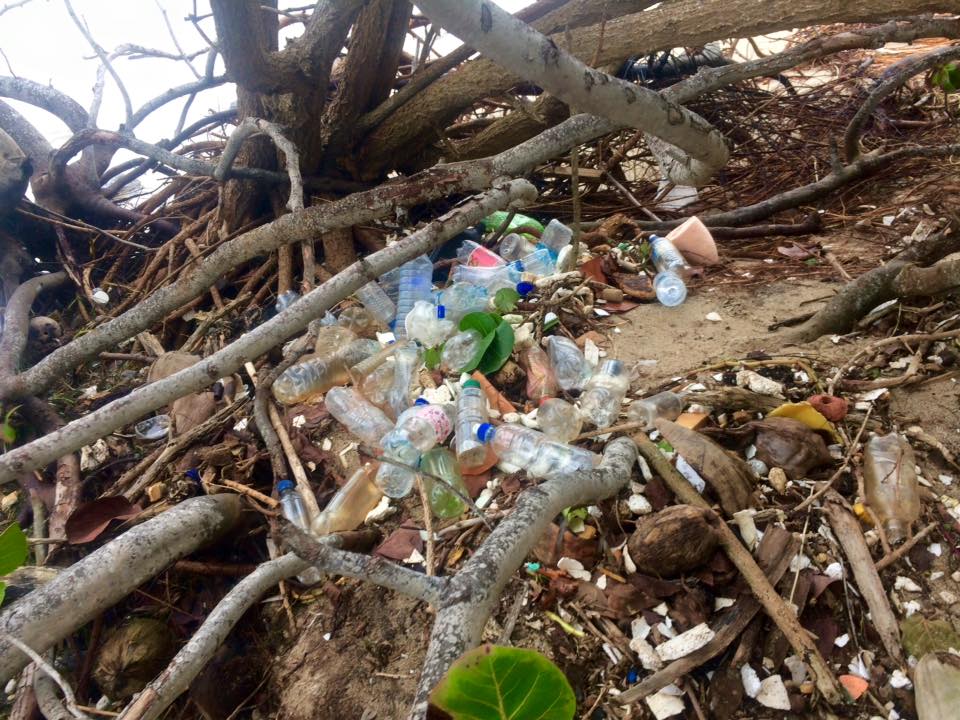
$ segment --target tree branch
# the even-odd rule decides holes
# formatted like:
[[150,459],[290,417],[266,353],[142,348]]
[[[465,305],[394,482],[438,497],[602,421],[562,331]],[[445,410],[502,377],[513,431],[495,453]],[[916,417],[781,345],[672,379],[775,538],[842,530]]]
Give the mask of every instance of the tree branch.
[[24,78],[0,76],[0,96],[21,101],[40,108],[54,115],[64,122],[71,131],[78,132],[86,127],[88,115],[85,109],[73,99],[48,85],[44,85]]
[[292,213],[304,209],[304,198],[303,181],[299,164],[299,155],[294,145],[281,132],[278,126],[265,120],[246,117],[230,136],[223,150],[218,164],[214,170],[213,177],[221,184],[229,177],[233,163],[244,141],[253,134],[260,132],[267,134],[278,148],[284,153],[290,187],[290,195],[287,207]]
[[37,295],[44,290],[62,284],[67,278],[65,271],[52,274],[37,276],[21,284],[14,292],[4,310],[3,331],[0,335],[0,382],[14,376],[26,345],[29,328],[30,310]]

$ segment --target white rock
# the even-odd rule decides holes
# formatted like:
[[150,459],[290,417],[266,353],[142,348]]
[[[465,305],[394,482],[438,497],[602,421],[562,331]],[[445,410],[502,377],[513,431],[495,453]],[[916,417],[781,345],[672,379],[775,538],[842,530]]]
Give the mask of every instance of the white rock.
[[661,616],[666,616],[669,610],[668,606],[665,602],[661,602],[661,603],[653,608],[652,607],[652,611]]
[[706,487],[706,483],[693,467],[681,456],[677,454],[676,467],[677,471],[686,478],[691,485],[696,489],[698,493],[703,493]]
[[891,675],[888,683],[895,689],[907,688],[908,689],[912,687],[912,682],[901,670],[895,669]]
[[745,694],[751,698],[756,698],[761,688],[761,684],[756,672],[749,664],[744,664],[741,668],[741,678]]
[[716,312],[709,312],[705,317],[706,320],[713,322],[722,322],[722,317]]
[[631,634],[632,638],[646,639],[650,633],[651,629],[645,618],[641,616],[631,621]]
[[304,415],[298,414],[291,419],[291,425],[295,428],[300,428],[304,427],[306,423],[306,419]]
[[417,564],[415,565],[423,564],[425,560],[422,554],[414,547],[409,557],[405,558],[402,562],[406,564]]
[[773,709],[784,710],[791,710],[790,700],[783,682],[779,675],[773,675],[764,679],[761,683],[759,691],[755,698],[760,704]]
[[679,714],[683,712],[685,708],[685,703],[680,690],[674,685],[669,685],[656,693],[644,699],[651,712],[657,720],[662,720]]
[[928,546],[928,552],[936,557],[940,557],[942,553],[942,548],[940,543],[933,543]]
[[784,664],[790,672],[792,682],[798,685],[802,683],[806,680],[808,673],[807,664],[798,656],[792,655],[784,658]]
[[946,474],[938,474],[938,480],[945,485],[951,485],[953,481],[953,476]]
[[562,570],[572,578],[589,582],[591,578],[591,573],[585,570],[583,564],[578,560],[567,557],[562,557],[557,563],[558,569]]
[[641,494],[632,494],[628,499],[628,505],[630,512],[636,515],[644,515],[652,512],[652,506],[648,500]]
[[94,288],[91,295],[93,302],[102,305],[107,305],[110,301],[110,297],[107,292],[100,288]]
[[745,387],[756,393],[781,398],[783,398],[783,388],[782,384],[761,375],[751,370],[744,369],[738,372],[736,378],[737,385],[741,387]]
[[622,547],[622,554],[625,572],[628,576],[637,573],[637,568],[629,553],[626,543]]
[[672,620],[668,617],[662,622],[657,624],[656,629],[665,637],[671,639],[675,638],[677,634],[672,625]]
[[717,597],[714,603],[714,612],[733,606],[735,604],[735,600],[733,598]]
[[607,588],[607,575],[601,574],[598,578],[595,583],[598,588],[602,590]]
[[663,662],[648,641],[640,637],[634,637],[629,644],[630,649],[635,652],[643,668],[647,670],[655,671],[663,667]]
[[932,582],[938,580],[943,577],[945,573],[941,571],[935,571],[930,574],[929,579]]
[[955,582],[960,583],[960,570],[956,570],[958,571],[954,571],[951,575],[951,579]]
[[443,405],[453,402],[453,396],[450,390],[445,384],[442,384],[435,388],[424,388],[422,395],[431,404]]
[[828,577],[839,580],[843,578],[843,568],[841,563],[837,562],[832,562],[824,569],[824,574]]
[[640,470],[645,482],[650,482],[653,478],[652,473],[646,460],[643,456],[638,454],[637,457],[637,464]]
[[938,594],[941,601],[946,605],[951,605],[955,604],[958,600],[957,596],[955,593],[945,590],[941,590]]
[[753,550],[757,546],[758,540],[758,531],[753,518],[757,511],[749,508],[733,513],[733,518],[738,527],[742,540],[749,550]]
[[332,441],[328,438],[324,438],[324,439],[321,445],[321,449],[325,451],[330,451],[332,448]]
[[834,644],[838,647],[845,647],[849,643],[850,639],[850,635],[845,633],[835,638]]
[[914,600],[910,600],[903,603],[903,607],[906,617],[909,617],[913,614],[922,610],[922,605],[918,601]]
[[903,576],[897,576],[894,587],[895,590],[904,590],[908,592],[921,593],[922,589],[917,583],[910,578]]
[[706,623],[702,623],[656,647],[656,650],[661,659],[667,662],[686,656],[710,642],[716,635]]

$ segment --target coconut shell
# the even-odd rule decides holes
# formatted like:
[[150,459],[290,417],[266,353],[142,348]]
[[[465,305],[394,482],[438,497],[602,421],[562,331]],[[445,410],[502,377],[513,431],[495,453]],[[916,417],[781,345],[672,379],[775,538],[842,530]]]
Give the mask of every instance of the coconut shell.
[[166,667],[176,652],[176,644],[170,628],[164,623],[156,619],[144,617],[135,617],[127,620],[111,632],[101,646],[93,672],[93,678],[104,693],[113,700],[126,699],[140,691]]
[[718,546],[719,538],[709,523],[707,510],[687,505],[669,506],[658,513],[641,518],[628,542],[630,556],[639,571],[646,574],[664,577],[674,577],[704,565],[712,558]]

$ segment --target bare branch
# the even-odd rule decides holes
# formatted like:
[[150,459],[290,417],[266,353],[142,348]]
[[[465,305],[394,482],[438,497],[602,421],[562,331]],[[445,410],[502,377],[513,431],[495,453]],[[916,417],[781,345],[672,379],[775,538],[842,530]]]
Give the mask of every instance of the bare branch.
[[78,709],[75,695],[72,689],[60,674],[40,655],[27,644],[5,632],[0,632],[0,640],[12,645],[28,656],[34,664],[57,684],[64,693],[67,709],[73,717],[84,720],[89,720],[89,717]]
[[252,135],[258,132],[266,133],[278,148],[284,153],[291,190],[287,208],[293,212],[304,209],[304,198],[303,181],[299,165],[299,155],[294,145],[283,135],[278,126],[265,120],[247,117],[240,124],[231,135],[221,154],[220,160],[213,173],[214,179],[223,184],[230,176],[233,163],[244,141]]
[[44,85],[24,78],[0,76],[0,96],[21,101],[33,105],[49,112],[63,121],[71,131],[78,132],[87,126],[88,114],[75,100],[48,85]]
[[[125,129],[131,131],[135,128],[149,115],[164,105],[183,96],[196,94],[204,90],[225,84],[228,80],[227,75],[212,76],[212,73],[196,81],[172,88],[152,99],[136,110],[125,125]],[[215,53],[210,56],[216,57]]]
[[68,278],[65,272],[60,272],[53,274],[37,276],[21,284],[14,292],[4,310],[3,332],[0,336],[0,380],[11,377],[15,374],[26,344],[29,327],[30,310],[37,295],[44,290],[61,284]]
[[45,137],[25,118],[6,102],[0,100],[0,126],[17,144],[30,161],[32,166],[31,180],[46,169],[52,149]]

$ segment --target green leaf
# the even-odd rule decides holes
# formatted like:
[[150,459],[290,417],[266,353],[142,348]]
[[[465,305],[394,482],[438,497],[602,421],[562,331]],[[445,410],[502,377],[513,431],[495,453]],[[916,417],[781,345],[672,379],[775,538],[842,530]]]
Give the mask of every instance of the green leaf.
[[1,424],[0,425],[0,440],[8,444],[13,444],[16,440],[17,436],[15,428],[6,422]]
[[948,620],[930,620],[917,613],[901,621],[900,625],[902,641],[902,645],[909,655],[920,657],[928,653],[937,652],[945,652],[951,648],[960,648],[960,636]]
[[960,66],[952,62],[943,66],[935,71],[931,79],[933,85],[940,87],[946,93],[956,92],[960,87]]
[[17,523],[13,522],[0,535],[0,575],[6,575],[21,566],[27,558],[28,550],[27,538]]
[[494,297],[494,306],[502,313],[509,313],[516,309],[517,303],[521,296],[514,288],[501,288],[496,293]]
[[427,368],[431,370],[439,367],[443,345],[433,348],[429,348],[424,351],[424,361]]
[[0,603],[1,605],[5,596],[5,591],[6,585],[4,582],[0,581]]
[[492,341],[488,345],[477,367],[485,375],[493,374],[503,366],[513,351],[515,340],[515,336],[512,326],[508,323],[501,321],[492,337]]
[[461,319],[459,326],[459,331],[464,331],[469,329],[473,329],[477,331],[483,336],[489,335],[495,331],[500,321],[500,318],[487,312],[476,312],[468,314]]
[[572,720],[576,711],[576,700],[569,683],[558,667],[536,651],[511,647],[484,645],[466,653],[457,660],[431,694],[431,703],[452,716],[453,720]]

